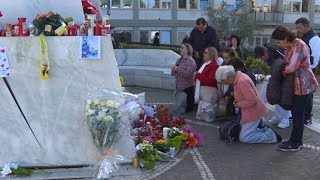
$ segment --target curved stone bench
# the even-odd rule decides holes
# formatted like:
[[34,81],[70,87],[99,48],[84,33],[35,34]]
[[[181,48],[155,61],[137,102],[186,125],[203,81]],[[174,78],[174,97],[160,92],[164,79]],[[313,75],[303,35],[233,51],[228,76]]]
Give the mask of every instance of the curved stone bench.
[[175,77],[171,75],[171,68],[175,63],[180,56],[174,52],[170,50],[146,49],[115,49],[115,54],[118,65],[120,75],[124,77],[126,85],[131,86],[137,86],[155,88],[169,90],[175,90]]

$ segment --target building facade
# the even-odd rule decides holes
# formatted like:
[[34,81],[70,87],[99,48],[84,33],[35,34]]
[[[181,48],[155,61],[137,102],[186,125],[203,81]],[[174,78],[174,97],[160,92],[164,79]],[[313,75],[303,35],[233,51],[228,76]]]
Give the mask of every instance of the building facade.
[[[130,34],[132,42],[138,42],[151,43],[156,32],[160,32],[160,43],[165,44],[180,45],[185,35],[189,35],[191,31],[195,26],[195,19],[202,17],[207,18],[205,9],[211,7],[220,10],[224,9],[229,10],[236,8],[237,4],[245,0],[111,0],[111,12],[110,21],[112,25],[116,27],[114,31],[119,33],[124,31]],[[269,42],[271,33],[277,25],[284,25],[294,29],[294,24],[295,20],[301,17],[305,17],[309,19],[316,31],[320,29],[320,0],[252,0],[252,18],[263,25],[263,31],[253,37],[248,41],[247,45],[251,46],[260,45]],[[106,10],[104,6],[106,0],[102,0],[102,14],[106,14]]]

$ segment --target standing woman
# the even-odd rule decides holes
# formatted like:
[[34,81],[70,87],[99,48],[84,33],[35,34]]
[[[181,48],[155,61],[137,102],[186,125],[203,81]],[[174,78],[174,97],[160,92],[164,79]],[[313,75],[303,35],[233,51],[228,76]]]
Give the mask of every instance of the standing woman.
[[230,38],[231,42],[230,47],[236,51],[238,55],[239,58],[244,61],[245,60],[244,58],[244,54],[242,50],[240,45],[241,41],[241,39],[236,35],[231,35]]
[[295,73],[295,91],[293,97],[293,105],[292,109],[293,121],[293,128],[291,134],[290,139],[284,142],[277,148],[282,151],[299,151],[303,144],[302,139],[303,135],[304,125],[305,115],[304,117],[307,101],[311,98],[311,94],[317,89],[318,83],[310,67],[310,54],[308,46],[300,39],[297,39],[293,32],[289,29],[285,27],[279,26],[274,31],[272,34],[272,38],[275,39],[276,44],[280,47],[286,49],[286,53],[284,59],[288,64],[285,68],[283,72],[284,76],[291,73]]
[[187,95],[187,103],[186,112],[188,112],[192,110],[194,106],[194,87],[195,83],[194,80],[193,75],[196,70],[196,65],[195,61],[192,57],[193,49],[191,45],[187,43],[185,43],[181,45],[180,50],[181,57],[177,60],[176,64],[172,67],[171,72],[172,75],[176,77],[176,90],[179,91],[184,91]]
[[[215,76],[216,71],[219,66],[217,60],[218,62],[218,54],[216,48],[212,47],[209,47],[205,49],[204,54],[204,63],[199,70],[199,71],[194,73],[196,81],[195,100],[198,104],[197,119],[206,120],[204,121],[210,122],[214,121],[215,117],[214,106],[218,98],[218,85]],[[205,118],[201,116],[205,114]]]

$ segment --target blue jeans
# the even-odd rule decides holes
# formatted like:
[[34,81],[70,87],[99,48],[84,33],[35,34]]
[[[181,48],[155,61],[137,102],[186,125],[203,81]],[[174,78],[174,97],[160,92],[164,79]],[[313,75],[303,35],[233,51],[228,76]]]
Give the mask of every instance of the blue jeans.
[[244,143],[266,143],[264,144],[271,143],[276,143],[277,141],[276,135],[275,134],[273,130],[265,126],[264,128],[259,128],[259,125],[264,124],[266,124],[265,120],[260,118],[258,120],[244,124],[242,124],[239,140]]

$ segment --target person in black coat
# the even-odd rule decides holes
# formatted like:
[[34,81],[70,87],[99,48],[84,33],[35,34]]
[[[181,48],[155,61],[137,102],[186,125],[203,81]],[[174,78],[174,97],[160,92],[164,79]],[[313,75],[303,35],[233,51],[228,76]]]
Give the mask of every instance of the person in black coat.
[[197,71],[202,66],[203,62],[203,54],[206,48],[209,47],[213,47],[218,48],[218,40],[216,30],[212,27],[208,25],[207,21],[203,18],[199,18],[196,22],[196,26],[191,32],[189,40],[189,44],[193,47],[194,53],[193,52],[193,57],[197,64]]
[[156,32],[153,40],[153,46],[160,46],[159,32]]

